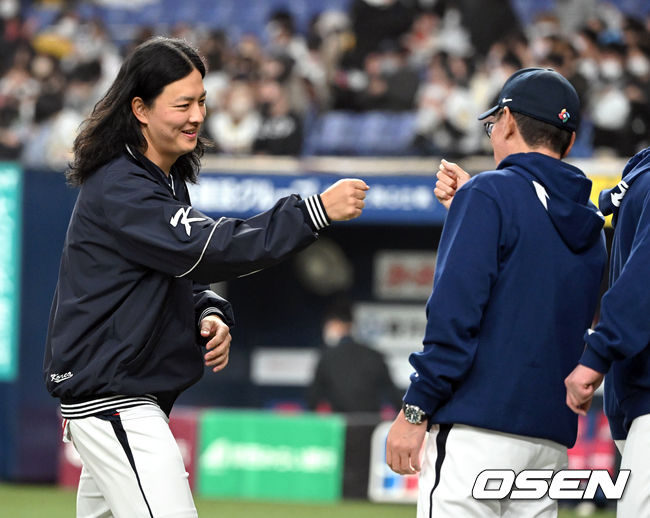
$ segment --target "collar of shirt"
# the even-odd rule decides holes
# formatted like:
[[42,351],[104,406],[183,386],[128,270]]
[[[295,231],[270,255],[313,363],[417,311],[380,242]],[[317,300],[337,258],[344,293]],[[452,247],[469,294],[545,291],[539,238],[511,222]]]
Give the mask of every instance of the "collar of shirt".
[[176,197],[176,194],[173,175],[171,171],[168,177],[160,168],[143,154],[137,150],[132,148],[128,145],[126,145],[126,149],[129,155],[155,177],[163,182],[165,186],[169,189],[173,196]]

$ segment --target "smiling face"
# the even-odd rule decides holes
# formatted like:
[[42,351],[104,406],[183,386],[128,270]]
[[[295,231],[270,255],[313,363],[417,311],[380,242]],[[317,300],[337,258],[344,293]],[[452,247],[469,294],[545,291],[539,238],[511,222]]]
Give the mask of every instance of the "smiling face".
[[146,106],[141,98],[137,97],[132,100],[132,111],[141,124],[142,132],[148,144],[143,154],[157,165],[167,174],[176,160],[182,155],[192,152],[197,145],[199,132],[206,115],[205,98],[206,94],[201,75],[198,70],[194,69],[186,77],[166,85],[163,90],[153,101],[150,106]]

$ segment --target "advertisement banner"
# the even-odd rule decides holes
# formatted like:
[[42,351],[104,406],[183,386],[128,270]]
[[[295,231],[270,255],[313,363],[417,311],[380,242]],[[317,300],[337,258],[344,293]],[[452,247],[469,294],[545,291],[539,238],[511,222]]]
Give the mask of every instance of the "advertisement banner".
[[21,223],[22,173],[18,166],[10,163],[0,163],[0,220],[2,224],[0,228],[0,241],[2,245],[0,249],[0,382],[8,382],[15,379],[17,371],[17,364],[19,316]]
[[204,497],[211,497],[298,501],[338,501],[341,496],[345,431],[345,421],[338,416],[298,415],[281,415],[262,412],[234,411],[207,411],[201,416],[198,467],[198,494]]
[[[247,174],[227,175],[202,171],[199,184],[190,186],[191,199],[195,208],[215,218],[222,216],[247,218],[271,208],[278,199],[294,193],[305,197],[322,192],[342,177],[327,174],[309,175],[269,175]],[[447,211],[436,199],[433,191],[435,184],[435,176],[396,176],[363,178],[371,187],[367,194],[363,215],[352,223],[416,224],[437,225],[443,223]]]
[[379,250],[374,257],[374,275],[373,290],[377,299],[384,300],[406,300],[426,302],[432,290],[437,255],[436,251],[406,250]]

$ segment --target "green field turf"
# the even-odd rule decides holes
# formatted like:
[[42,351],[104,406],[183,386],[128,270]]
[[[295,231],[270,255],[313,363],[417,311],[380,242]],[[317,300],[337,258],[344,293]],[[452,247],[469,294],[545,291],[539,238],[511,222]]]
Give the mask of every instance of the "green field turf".
[[[376,504],[358,501],[347,501],[336,504],[294,504],[230,501],[197,499],[198,514],[203,518],[359,518],[415,518],[415,505],[398,505]],[[53,486],[39,486],[0,484],[0,516],[10,518],[75,518],[75,491],[59,489]],[[614,518],[614,512],[600,512],[590,515],[595,518]],[[559,518],[578,518],[576,514],[569,510],[561,510]]]

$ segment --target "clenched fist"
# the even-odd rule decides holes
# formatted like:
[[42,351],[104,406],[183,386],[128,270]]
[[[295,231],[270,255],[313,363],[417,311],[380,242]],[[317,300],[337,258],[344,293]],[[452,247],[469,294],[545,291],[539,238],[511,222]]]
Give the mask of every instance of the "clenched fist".
[[363,180],[357,179],[343,179],[338,181],[323,192],[320,196],[325,210],[329,218],[334,221],[343,221],[353,219],[360,216],[365,205],[366,191],[370,188]]
[[457,190],[470,179],[470,175],[456,164],[442,159],[439,168],[437,175],[437,180],[434,193],[439,202],[446,208],[449,209],[450,205]]
[[566,402],[570,409],[577,414],[585,416],[591,405],[594,394],[604,379],[604,374],[596,371],[584,365],[578,364],[565,380],[565,384],[567,391]]

